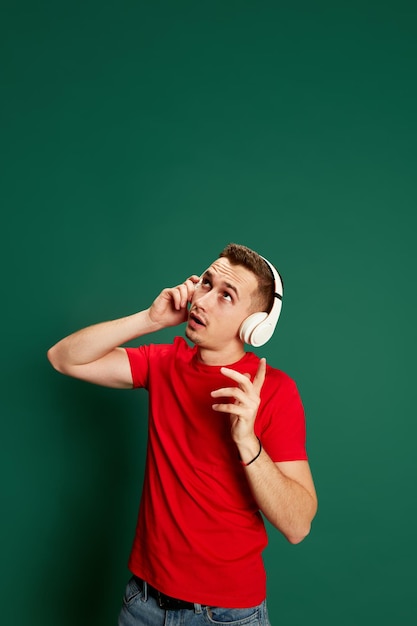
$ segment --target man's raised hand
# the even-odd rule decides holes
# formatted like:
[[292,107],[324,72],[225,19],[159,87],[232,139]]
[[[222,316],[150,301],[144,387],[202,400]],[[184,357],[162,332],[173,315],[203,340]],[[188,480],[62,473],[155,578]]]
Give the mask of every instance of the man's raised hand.
[[220,412],[229,413],[231,422],[231,431],[232,437],[237,445],[245,443],[245,440],[255,439],[254,426],[255,421],[260,402],[260,394],[265,379],[266,371],[266,359],[262,358],[260,361],[258,369],[252,383],[249,374],[242,374],[232,369],[223,366],[220,371],[225,376],[238,383],[238,386],[226,387],[214,391],[210,394],[213,398],[222,397],[230,398],[234,401],[228,403],[213,404],[213,409]]
[[186,321],[188,316],[188,304],[191,300],[200,277],[196,275],[192,275],[181,284],[171,288],[164,289],[155,300],[149,309],[149,317],[152,322],[162,328],[170,326],[175,326]]

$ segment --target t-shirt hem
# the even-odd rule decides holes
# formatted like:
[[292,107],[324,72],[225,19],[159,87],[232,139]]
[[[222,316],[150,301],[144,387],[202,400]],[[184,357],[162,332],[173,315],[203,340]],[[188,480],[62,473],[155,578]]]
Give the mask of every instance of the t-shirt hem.
[[260,605],[266,598],[266,584],[264,590],[261,594],[248,596],[248,593],[244,596],[227,594],[208,594],[196,592],[195,594],[189,595],[186,591],[183,593],[173,593],[172,589],[164,588],[164,585],[155,583],[150,575],[133,565],[130,560],[129,565],[129,570],[136,576],[140,578],[162,593],[181,600],[205,606],[228,608],[250,608]]

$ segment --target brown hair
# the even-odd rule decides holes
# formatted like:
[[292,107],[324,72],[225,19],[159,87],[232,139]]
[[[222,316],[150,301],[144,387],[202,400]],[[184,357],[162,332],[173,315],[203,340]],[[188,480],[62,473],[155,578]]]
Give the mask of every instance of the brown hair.
[[258,311],[266,311],[268,314],[272,308],[274,300],[274,280],[273,275],[268,265],[262,257],[256,252],[245,246],[233,243],[229,243],[220,254],[219,257],[226,257],[233,265],[242,265],[255,274],[258,280],[258,291],[255,305]]

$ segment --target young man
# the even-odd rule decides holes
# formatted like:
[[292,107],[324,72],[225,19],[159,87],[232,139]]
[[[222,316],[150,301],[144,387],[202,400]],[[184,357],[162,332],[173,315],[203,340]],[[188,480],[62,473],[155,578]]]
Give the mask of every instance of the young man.
[[[305,449],[305,425],[303,408],[294,382],[282,372],[267,366],[265,360],[245,351],[240,329],[250,315],[273,308],[275,289],[273,271],[267,261],[245,246],[230,244],[200,277],[193,275],[176,287],[164,289],[149,308],[127,317],[86,328],[62,340],[49,350],[48,359],[59,372],[93,383],[118,388],[146,387],[149,392],[149,435],[145,477],[136,535],[129,563],[133,576],[128,584],[119,621],[119,626],[164,625],[166,619],[190,626],[212,622],[268,626],[265,573],[261,554],[267,543],[266,533],[260,512],[292,543],[298,543],[307,535],[317,507],[316,496]],[[170,345],[144,345],[137,348],[120,348],[126,342],[166,327],[184,323],[192,348],[180,336]]]

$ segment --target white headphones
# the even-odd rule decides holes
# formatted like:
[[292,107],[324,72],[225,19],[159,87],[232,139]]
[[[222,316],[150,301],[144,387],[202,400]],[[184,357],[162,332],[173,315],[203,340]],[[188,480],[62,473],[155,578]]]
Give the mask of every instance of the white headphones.
[[283,288],[282,280],[278,272],[272,264],[266,258],[260,257],[265,261],[273,276],[274,280],[274,301],[273,306],[269,314],[265,312],[257,312],[252,314],[244,320],[239,330],[239,335],[242,341],[255,347],[263,346],[272,336],[279,318],[282,306]]

